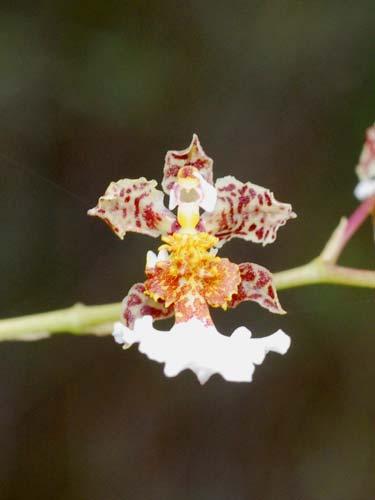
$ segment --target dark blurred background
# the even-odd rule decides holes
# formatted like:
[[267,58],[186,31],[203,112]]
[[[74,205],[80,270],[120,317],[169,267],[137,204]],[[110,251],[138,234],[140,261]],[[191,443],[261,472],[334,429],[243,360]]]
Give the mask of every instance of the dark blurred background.
[[[352,194],[356,179],[353,170],[363,143],[364,131],[375,119],[375,13],[373,0],[352,2],[332,1],[141,1],[136,2],[55,0],[50,2],[0,2],[0,67],[1,317],[65,308],[77,301],[90,304],[120,301],[134,281],[142,281],[146,250],[157,247],[159,241],[130,233],[122,243],[99,221],[85,216],[111,180],[142,175],[160,180],[166,150],[185,148],[196,131],[207,153],[214,158],[215,176],[230,174],[271,188],[280,200],[291,202],[299,217],[281,229],[277,243],[263,248],[235,239],[220,252],[237,262],[251,260],[276,271],[299,265],[316,256],[341,216],[349,213],[357,206]],[[240,500],[370,500],[375,498],[374,295],[370,290],[317,286],[280,292],[280,298],[289,315],[276,318],[255,304],[244,304],[234,312],[213,314],[219,330],[229,333],[243,323],[261,337],[280,327],[292,336],[292,346],[286,357],[272,355],[256,370],[253,384],[229,384],[216,376],[201,388],[191,371],[172,379],[164,378],[161,366],[146,359],[135,348],[124,352],[108,337],[57,335],[48,340],[26,343],[9,342],[0,344],[0,499],[113,500]],[[346,249],[341,261],[346,265],[374,268],[374,252],[369,221]]]

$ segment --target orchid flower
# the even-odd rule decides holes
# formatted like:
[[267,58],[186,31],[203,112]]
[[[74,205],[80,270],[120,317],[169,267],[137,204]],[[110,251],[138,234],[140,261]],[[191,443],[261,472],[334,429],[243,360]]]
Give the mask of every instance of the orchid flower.
[[[259,265],[247,262],[238,265],[218,256],[217,250],[234,237],[265,245],[274,242],[279,227],[295,216],[290,204],[278,202],[269,190],[249,182],[244,183],[231,176],[220,178],[213,185],[213,162],[202,149],[197,135],[193,135],[191,146],[181,151],[169,151],[166,155],[162,185],[164,191],[169,197],[169,209],[163,205],[164,194],[156,188],[156,180],[136,179],[124,179],[111,183],[95,208],[89,210],[88,214],[103,219],[122,240],[128,230],[160,238],[163,242],[157,255],[150,250],[147,254],[144,283],[133,284],[123,302],[122,319],[115,324],[113,334],[116,341],[126,347],[138,342],[140,351],[151,359],[165,364],[164,373],[171,378],[185,369],[192,370],[203,385],[215,372],[228,381],[251,381],[255,364],[262,363],[267,352],[274,351],[283,354],[289,349],[290,338],[280,330],[265,338],[252,338],[251,333],[246,327],[237,328],[230,337],[217,332],[210,315],[209,307],[233,308],[245,301],[253,301],[274,313],[284,314],[270,272]],[[176,321],[170,331],[161,331],[154,328],[153,321],[174,316]],[[177,207],[177,215],[172,212]]]
[[355,196],[361,201],[362,201],[375,195],[375,124],[367,129],[365,142],[360,156],[358,165],[356,166],[356,170],[359,180],[354,192]]

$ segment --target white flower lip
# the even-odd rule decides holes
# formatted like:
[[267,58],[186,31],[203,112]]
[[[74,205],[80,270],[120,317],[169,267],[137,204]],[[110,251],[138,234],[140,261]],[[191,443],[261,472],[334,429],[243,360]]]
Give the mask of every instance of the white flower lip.
[[249,330],[244,327],[237,328],[229,338],[219,333],[214,326],[207,327],[200,321],[194,318],[184,323],[175,324],[170,331],[161,331],[153,328],[151,316],[145,316],[136,320],[133,331],[119,322],[115,323],[113,334],[116,342],[128,346],[134,343],[139,343],[139,350],[149,358],[160,363],[165,363],[164,372],[167,377],[174,377],[184,370],[189,369],[195,373],[201,384],[205,383],[213,374],[218,373],[227,381],[238,382],[251,382],[255,366],[262,363],[267,353],[271,351],[284,354],[288,351],[290,344],[290,337],[280,330],[267,337],[261,338],[252,338]]
[[354,193],[354,194],[358,200],[362,201],[374,195],[375,195],[375,179],[369,178],[370,179],[365,179],[360,181],[355,188]]

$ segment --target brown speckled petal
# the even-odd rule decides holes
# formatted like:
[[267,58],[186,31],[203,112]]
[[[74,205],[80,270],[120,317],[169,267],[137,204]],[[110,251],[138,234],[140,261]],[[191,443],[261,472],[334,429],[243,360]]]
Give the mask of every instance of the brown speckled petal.
[[168,195],[176,181],[178,172],[183,167],[195,167],[206,181],[212,184],[213,182],[213,160],[206,155],[200,143],[198,136],[194,133],[191,143],[188,148],[181,150],[172,150],[167,152],[165,160],[164,171],[164,175],[162,183],[163,189]]
[[228,305],[233,308],[238,306],[241,302],[248,301],[254,301],[271,312],[279,314],[286,314],[279,302],[275,286],[274,287],[272,274],[265,268],[256,264],[250,263],[243,263],[239,265],[241,280],[237,293],[233,295],[231,302]]
[[153,320],[165,319],[174,315],[173,306],[166,308],[162,302],[157,302],[144,294],[145,288],[144,283],[137,283],[131,287],[127,295],[122,302],[122,313],[121,315],[122,321],[128,328],[133,329],[135,320],[147,315],[152,316]]
[[127,231],[131,231],[140,233],[155,237],[174,231],[178,226],[175,215],[166,208],[163,203],[164,194],[159,190],[155,189],[157,182],[154,180],[149,181],[143,177],[138,179],[122,179],[109,185],[104,195],[100,197],[97,206],[87,212],[89,215],[99,217],[105,221],[119,238],[123,239]]
[[280,202],[275,199],[273,193],[267,189],[249,182],[243,183],[232,176],[226,176],[217,180],[215,185],[218,197],[214,211],[210,213],[204,213],[201,219],[203,230],[219,238],[219,247],[233,238],[240,238],[265,245],[275,241],[279,227],[285,225],[288,220],[296,217],[290,204]]

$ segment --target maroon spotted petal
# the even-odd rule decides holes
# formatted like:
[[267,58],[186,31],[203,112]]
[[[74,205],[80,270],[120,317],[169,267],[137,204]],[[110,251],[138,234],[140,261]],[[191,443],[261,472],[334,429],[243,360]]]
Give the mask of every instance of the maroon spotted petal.
[[265,268],[256,264],[250,263],[241,263],[239,266],[241,281],[238,287],[237,294],[233,295],[229,307],[237,307],[242,301],[254,301],[271,312],[279,314],[286,314],[279,302],[275,286],[274,287],[272,274]]
[[119,238],[123,239],[127,231],[139,232],[150,236],[157,237],[173,231],[178,226],[175,215],[164,206],[163,202],[164,194],[159,190],[155,189],[157,182],[154,180],[149,181],[143,177],[136,179],[122,179],[109,185],[104,195],[100,197],[97,206],[87,212],[89,215],[99,217],[105,221]]
[[267,189],[249,182],[243,183],[231,175],[217,179],[215,186],[217,190],[218,197],[215,209],[210,213],[204,213],[201,220],[205,231],[219,238],[219,247],[234,237],[241,238],[265,245],[275,241],[279,227],[284,225],[289,219],[297,217],[290,204],[277,201],[272,192]]
[[163,303],[156,302],[152,299],[144,294],[145,288],[144,283],[137,283],[131,287],[127,295],[122,302],[122,312],[121,317],[124,324],[131,329],[133,328],[135,320],[147,315],[151,315],[154,320],[165,319],[174,315],[173,306],[166,308]]
[[162,183],[162,186],[165,193],[169,194],[177,178],[178,171],[183,167],[189,166],[197,168],[199,172],[205,180],[211,184],[213,184],[213,160],[206,155],[200,143],[198,136],[194,134],[190,145],[187,149],[176,151],[168,151],[166,155],[164,169],[164,175]]

